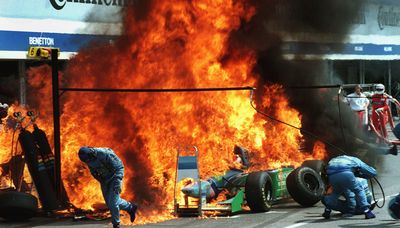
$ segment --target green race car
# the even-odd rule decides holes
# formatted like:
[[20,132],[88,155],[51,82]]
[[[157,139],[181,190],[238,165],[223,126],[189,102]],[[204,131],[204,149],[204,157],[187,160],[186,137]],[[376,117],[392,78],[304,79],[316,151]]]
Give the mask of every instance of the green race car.
[[[246,149],[236,146],[233,152],[240,157],[243,169],[231,169],[219,176],[214,176],[206,180],[200,180],[184,187],[181,190],[185,197],[198,199],[197,205],[189,205],[187,198],[184,205],[176,203],[175,207],[175,211],[178,216],[182,216],[190,214],[201,214],[205,211],[218,211],[232,213],[241,212],[247,205],[252,212],[266,212],[270,210],[273,205],[284,199],[291,198],[304,207],[312,206],[319,202],[325,191],[325,184],[322,177],[324,169],[324,162],[319,160],[313,160],[305,161],[300,168],[295,168],[291,166],[276,169],[246,173],[245,170],[251,165],[248,161],[248,152]],[[216,199],[223,193],[226,199],[220,201]]]

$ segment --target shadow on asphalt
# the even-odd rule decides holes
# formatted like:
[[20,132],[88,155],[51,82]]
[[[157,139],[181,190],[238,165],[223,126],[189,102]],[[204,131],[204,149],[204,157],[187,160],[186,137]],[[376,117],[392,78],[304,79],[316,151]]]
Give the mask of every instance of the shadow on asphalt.
[[384,227],[399,227],[400,225],[400,223],[398,222],[393,221],[391,222],[383,223],[379,224],[375,224],[371,225],[372,224],[367,224],[367,221],[366,224],[353,224],[339,225],[337,226],[345,228],[350,227],[381,227],[379,228]]

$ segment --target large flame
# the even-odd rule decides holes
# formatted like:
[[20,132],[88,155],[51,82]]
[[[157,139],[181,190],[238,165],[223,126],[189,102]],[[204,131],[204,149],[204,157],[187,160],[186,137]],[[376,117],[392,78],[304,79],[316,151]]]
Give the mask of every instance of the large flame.
[[[289,164],[298,165],[304,160],[310,158],[318,159],[324,156],[324,152],[315,154],[299,152],[299,143],[302,136],[299,130],[264,118],[251,107],[248,91],[227,91],[221,92],[177,93],[64,93],[61,98],[62,109],[61,126],[62,176],[70,199],[76,207],[91,208],[94,203],[103,201],[99,186],[76,156],[79,147],[85,145],[111,148],[121,157],[125,166],[124,189],[122,197],[140,203],[140,210],[137,223],[153,222],[170,218],[173,204],[177,148],[188,145],[196,145],[199,149],[200,172],[202,177],[219,174],[227,169],[235,145],[242,145],[250,150],[254,170],[267,169]],[[246,1],[207,0],[193,1],[175,1],[146,1],[144,9],[126,8],[124,22],[124,35],[112,44],[103,45],[95,44],[83,50],[71,60],[61,82],[62,86],[75,87],[140,88],[177,88],[255,86],[259,77],[252,72],[256,59],[253,50],[228,50],[230,34],[252,18],[258,11]],[[266,85],[258,88],[257,107],[272,116],[301,128],[300,114],[290,106],[281,85]],[[31,97],[38,106],[41,120],[38,124],[51,136],[52,131],[51,90],[49,78],[51,73],[50,66],[29,69],[28,76],[32,92]],[[8,147],[7,135],[1,134],[0,144]],[[3,149],[0,154],[5,155],[9,151]]]

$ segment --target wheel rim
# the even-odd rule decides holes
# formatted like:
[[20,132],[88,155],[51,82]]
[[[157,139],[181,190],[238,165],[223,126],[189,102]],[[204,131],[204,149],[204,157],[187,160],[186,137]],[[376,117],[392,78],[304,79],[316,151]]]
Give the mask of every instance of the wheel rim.
[[268,182],[267,182],[264,189],[264,194],[267,201],[269,203],[272,199],[271,184]]
[[312,191],[315,192],[319,187],[319,183],[317,179],[318,178],[315,178],[312,174],[308,174],[308,173],[304,175],[304,183],[305,183],[307,188]]

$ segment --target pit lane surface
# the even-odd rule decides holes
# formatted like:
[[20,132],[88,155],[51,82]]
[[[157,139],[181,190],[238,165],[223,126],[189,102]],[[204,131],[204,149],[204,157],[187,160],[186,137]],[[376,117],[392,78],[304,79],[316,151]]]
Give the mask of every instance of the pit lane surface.
[[[241,227],[257,228],[262,227],[284,227],[288,228],[303,227],[396,227],[400,227],[400,221],[396,221],[391,218],[387,212],[387,203],[382,209],[377,207],[374,211],[377,216],[375,219],[365,220],[363,215],[354,216],[350,218],[343,218],[337,213],[333,213],[331,219],[327,220],[321,217],[324,208],[322,204],[320,203],[313,207],[309,208],[303,208],[293,201],[289,201],[274,206],[271,211],[264,213],[256,213],[258,214],[249,213],[239,214],[234,216],[202,219],[194,218],[179,218],[155,224],[142,225],[137,227],[151,228],[168,227],[205,227],[209,228],[226,227],[232,228]],[[375,158],[369,158],[377,163],[376,166],[379,174],[378,178],[385,190],[386,199],[400,192],[400,156],[386,155],[382,155]],[[8,223],[0,219],[0,227],[83,227],[87,228],[102,227],[112,227],[109,221],[85,221],[73,222],[72,219],[53,219],[33,218],[30,222]],[[374,187],[377,194],[377,198],[383,198],[377,186]],[[380,200],[379,204],[383,203]]]

